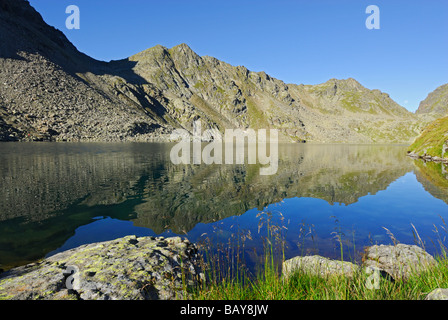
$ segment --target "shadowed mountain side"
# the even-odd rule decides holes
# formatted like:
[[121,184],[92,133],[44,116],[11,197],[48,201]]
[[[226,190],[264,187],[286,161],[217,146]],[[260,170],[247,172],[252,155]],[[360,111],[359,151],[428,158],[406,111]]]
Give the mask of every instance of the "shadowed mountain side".
[[29,5],[28,1],[20,0],[0,0],[0,26],[2,30],[0,34],[1,45],[0,48],[0,58],[19,60],[26,60],[25,53],[35,56],[45,57],[47,61],[62,68],[66,72],[75,77],[80,74],[90,72],[98,75],[109,74],[118,74],[132,84],[141,83],[146,81],[131,71],[136,63],[125,59],[119,61],[107,62],[96,60],[77,50],[77,49],[60,30],[46,24],[42,17],[34,8]]
[[164,111],[155,100],[148,99],[144,101],[132,102],[127,96],[124,100],[110,85],[104,83],[100,76],[106,74],[123,78],[130,83],[141,83],[145,81],[131,71],[135,63],[128,60],[110,63],[95,60],[80,52],[71,44],[62,32],[46,24],[40,15],[24,0],[0,0],[0,141],[81,141],[115,141],[126,140],[145,141],[157,139],[173,129],[162,117]]
[[144,202],[136,206],[137,219],[133,220],[135,225],[147,227],[159,233],[169,229],[179,234],[189,231],[198,223],[208,223],[235,215],[240,215],[253,208],[261,210],[270,204],[279,202],[286,198],[299,197],[312,197],[326,200],[331,204],[338,203],[351,204],[356,202],[360,197],[386,189],[389,184],[413,169],[412,162],[403,155],[404,147],[373,146],[332,146],[312,145],[292,147],[281,149],[278,173],[272,176],[260,176],[258,165],[195,166],[191,165],[176,166],[167,164],[164,170],[166,179],[148,181],[143,198]]

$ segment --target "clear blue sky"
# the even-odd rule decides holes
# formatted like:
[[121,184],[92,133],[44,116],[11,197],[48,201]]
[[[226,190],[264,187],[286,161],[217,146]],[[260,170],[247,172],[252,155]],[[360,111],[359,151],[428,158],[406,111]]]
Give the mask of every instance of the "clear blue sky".
[[[389,94],[397,102],[413,112],[418,106],[419,102],[438,86],[448,82],[448,0],[417,1],[413,0],[307,0],[277,0],[273,1],[257,0],[156,0],[30,0],[31,5],[39,11],[46,22],[64,32],[79,50],[97,59],[106,61],[124,58],[158,44],[170,47],[184,42],[200,55],[209,55],[234,65],[243,65],[254,71],[264,71],[274,77],[289,83],[319,84],[333,78],[344,79],[353,77],[369,89],[378,89]],[[72,3],[80,8],[80,30],[68,30],[65,26],[66,15],[65,8]],[[366,7],[372,4],[380,8],[380,30],[368,30],[365,26],[365,21],[369,15],[365,13]]]

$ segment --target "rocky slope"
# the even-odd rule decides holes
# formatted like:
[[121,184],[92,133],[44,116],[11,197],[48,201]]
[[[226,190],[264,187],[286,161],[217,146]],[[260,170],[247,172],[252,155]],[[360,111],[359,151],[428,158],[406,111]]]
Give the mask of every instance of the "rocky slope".
[[428,117],[428,119],[432,118],[436,118],[425,127],[421,134],[415,140],[409,148],[409,155],[416,157],[423,157],[427,160],[431,160],[448,162],[448,83],[439,87],[428,95],[426,99],[422,101],[416,113],[419,115]]
[[[318,85],[310,85],[292,86],[294,91],[298,92],[304,104],[318,114],[318,121],[321,127],[314,125],[315,129],[311,129],[313,125],[308,126],[310,132],[315,138],[310,139],[328,142],[338,141],[334,136],[334,132],[340,132],[341,142],[407,142],[419,132],[422,125],[425,121],[417,117],[391,99],[389,95],[378,90],[369,90],[353,79],[342,80],[331,79],[325,83]],[[325,138],[319,138],[323,133]],[[332,120],[332,125],[327,125]]]
[[[159,46],[154,47],[129,58],[136,63],[134,72],[163,92],[159,93],[167,98],[165,103],[167,112],[185,128],[190,129],[193,119],[201,118],[208,123],[208,127],[216,127],[220,129],[232,127],[249,128],[275,128],[280,130],[286,140],[307,140],[325,142],[407,142],[419,132],[419,121],[414,115],[393,101],[388,95],[377,90],[369,90],[353,79],[341,80],[332,79],[322,85],[310,86],[287,84],[264,73],[250,71],[242,66],[235,67],[211,57],[200,57],[184,43],[169,49]],[[127,85],[121,78],[121,84]]]
[[448,115],[448,84],[444,84],[435,89],[434,91],[428,94],[427,98],[420,103],[419,107],[415,113],[421,115],[425,114],[429,114],[433,115],[438,118]]
[[287,84],[262,72],[253,72],[242,66],[232,66],[213,57],[201,57],[183,43],[170,49],[158,45],[121,61],[100,62],[79,52],[61,32],[47,25],[36,11],[24,0],[0,0],[0,140],[113,141],[133,141],[166,140],[174,128],[191,129],[194,120],[201,119],[205,128],[217,128],[222,131],[227,128],[275,128],[280,130],[282,141],[301,141],[367,143],[376,142],[409,142],[419,134],[422,124],[419,118],[394,102],[388,95],[377,90],[369,90],[353,79],[341,80],[332,79],[323,84],[314,86]]
[[129,139],[144,140],[164,132],[163,122],[158,119],[139,106],[131,103],[123,103],[115,93],[109,91],[98,81],[85,81],[92,74],[104,72],[114,73],[110,65],[94,60],[79,52],[66,38],[63,33],[47,25],[36,11],[25,1],[0,0],[0,140],[84,140],[114,140]]
[[420,157],[429,160],[448,162],[448,117],[444,117],[434,121],[427,126],[425,128],[421,134],[413,143],[409,148],[409,155],[413,157]]

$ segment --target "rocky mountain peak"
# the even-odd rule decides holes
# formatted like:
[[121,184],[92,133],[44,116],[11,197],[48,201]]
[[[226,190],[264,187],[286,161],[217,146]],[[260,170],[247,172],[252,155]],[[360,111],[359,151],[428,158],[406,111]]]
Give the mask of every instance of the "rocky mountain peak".
[[171,52],[177,52],[182,53],[186,55],[193,55],[197,56],[197,55],[186,43],[182,43],[180,44],[175,46],[170,49]]
[[323,84],[332,87],[336,88],[334,89],[340,88],[346,90],[360,90],[364,88],[364,86],[360,84],[357,80],[353,79],[354,78],[340,79],[332,78]]
[[204,64],[203,59],[186,44],[182,42],[182,44],[172,47],[169,51],[170,54],[177,67],[182,70],[188,69],[192,67],[196,68],[197,67]]
[[349,77],[351,78],[349,78],[345,80],[341,80],[344,81],[349,85],[354,87],[358,87],[362,86],[358,81],[353,78]]
[[133,55],[129,58],[129,60],[134,61],[142,61],[146,60],[151,59],[163,58],[169,55],[169,52],[167,48],[161,45],[157,45],[153,47],[152,47]]
[[448,115],[448,84],[445,84],[438,87],[427,96],[420,104],[416,112],[418,114],[433,114],[437,116],[444,116]]

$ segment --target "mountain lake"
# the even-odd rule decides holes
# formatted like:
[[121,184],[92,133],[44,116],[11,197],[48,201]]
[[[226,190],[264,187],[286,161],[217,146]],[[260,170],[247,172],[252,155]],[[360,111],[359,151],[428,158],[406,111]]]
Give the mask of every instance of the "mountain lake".
[[243,264],[251,270],[262,263],[264,250],[271,245],[279,261],[299,255],[318,254],[330,258],[360,261],[364,247],[369,245],[401,243],[422,245],[430,254],[441,254],[446,243],[448,212],[448,184],[446,168],[443,164],[410,159],[406,155],[407,147],[402,145],[292,144],[279,144],[278,172],[272,175],[259,175],[260,164],[193,165],[173,164],[170,160],[170,151],[174,144],[166,143],[0,143],[0,268],[4,270],[35,261],[62,251],[89,243],[110,240],[128,235],[169,237],[180,236],[198,244],[203,244],[208,251]]

